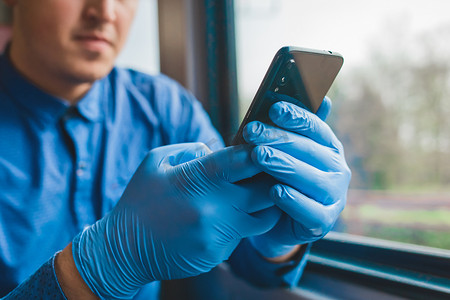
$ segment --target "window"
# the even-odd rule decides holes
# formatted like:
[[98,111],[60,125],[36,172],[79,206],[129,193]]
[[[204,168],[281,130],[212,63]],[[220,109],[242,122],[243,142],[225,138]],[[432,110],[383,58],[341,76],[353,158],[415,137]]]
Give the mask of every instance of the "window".
[[159,55],[158,32],[158,19],[157,0],[140,0],[136,16],[129,35],[127,43],[125,45],[123,50],[117,60],[117,66],[133,68],[141,71],[153,74],[159,72]]
[[337,1],[251,0],[235,0],[237,60],[241,119],[257,89],[274,54],[281,46],[290,45],[337,51],[345,57],[344,65],[329,94],[333,102],[333,111],[328,121],[344,145],[348,163],[353,173],[347,205],[335,228],[337,231],[446,249],[450,249],[450,93],[450,23],[448,16],[450,4],[447,0],[434,0],[394,1],[382,0],[370,3],[355,0]]

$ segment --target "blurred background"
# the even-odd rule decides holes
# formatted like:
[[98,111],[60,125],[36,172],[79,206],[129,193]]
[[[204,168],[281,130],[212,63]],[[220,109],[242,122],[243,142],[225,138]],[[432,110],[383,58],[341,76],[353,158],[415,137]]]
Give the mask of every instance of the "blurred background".
[[275,52],[283,45],[292,45],[336,51],[344,55],[344,65],[329,94],[333,102],[333,110],[328,122],[344,145],[347,161],[353,173],[347,206],[334,230],[355,234],[441,248],[450,249],[450,14],[450,2],[445,0],[369,1],[345,0],[341,1],[247,0],[235,0],[240,113],[243,116]]

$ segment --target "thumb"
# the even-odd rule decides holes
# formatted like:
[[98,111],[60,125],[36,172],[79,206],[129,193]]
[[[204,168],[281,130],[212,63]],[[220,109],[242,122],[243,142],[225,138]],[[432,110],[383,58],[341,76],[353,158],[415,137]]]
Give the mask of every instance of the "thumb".
[[206,173],[210,176],[214,176],[228,182],[233,183],[253,176],[261,172],[261,170],[257,168],[251,158],[251,152],[254,146],[248,145],[238,145],[236,146],[231,146],[205,156],[198,161],[199,162],[203,163]]
[[331,100],[327,97],[325,97],[322,102],[316,113],[317,116],[323,121],[325,121],[329,115],[330,114],[332,105]]
[[153,166],[157,168],[162,167],[166,169],[204,156],[213,152],[204,144],[202,143],[180,143],[156,148],[149,152],[149,156],[148,159]]

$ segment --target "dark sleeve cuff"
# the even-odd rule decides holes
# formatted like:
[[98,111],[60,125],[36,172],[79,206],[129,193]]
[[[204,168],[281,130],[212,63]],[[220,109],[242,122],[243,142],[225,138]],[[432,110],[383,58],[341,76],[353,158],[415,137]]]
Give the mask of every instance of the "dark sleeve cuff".
[[55,271],[54,264],[57,253],[54,256],[41,266],[38,270],[1,300],[24,299],[40,299],[63,300],[67,300],[62,291],[57,279]]
[[247,239],[243,239],[232,255],[228,262],[235,274],[253,284],[260,287],[292,287],[297,285],[300,279],[307,261],[307,255],[310,249],[310,244],[303,246],[296,254],[291,261],[284,263],[272,263],[268,261],[256,251]]

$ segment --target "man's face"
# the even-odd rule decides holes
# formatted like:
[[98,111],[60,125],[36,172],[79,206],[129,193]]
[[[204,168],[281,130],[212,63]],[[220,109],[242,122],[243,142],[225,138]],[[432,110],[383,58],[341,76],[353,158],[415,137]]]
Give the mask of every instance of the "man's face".
[[11,50],[21,63],[30,65],[35,71],[52,72],[53,76],[61,76],[76,82],[92,82],[106,75],[111,69],[117,56],[124,44],[138,4],[138,0],[5,0],[14,6],[14,16],[13,37]]

